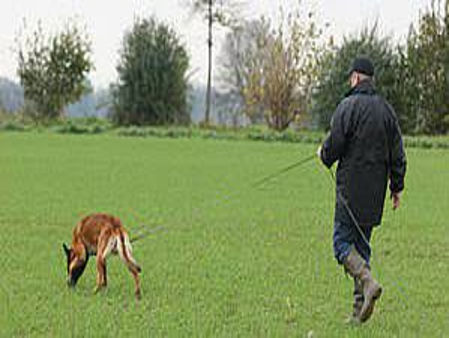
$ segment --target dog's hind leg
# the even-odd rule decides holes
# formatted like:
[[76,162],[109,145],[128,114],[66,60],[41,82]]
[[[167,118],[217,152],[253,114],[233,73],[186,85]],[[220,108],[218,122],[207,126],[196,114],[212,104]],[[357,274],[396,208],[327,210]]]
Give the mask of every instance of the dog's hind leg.
[[117,243],[117,247],[118,251],[120,257],[127,267],[133,276],[135,283],[135,294],[138,299],[142,298],[141,297],[139,274],[141,271],[140,267],[132,256],[132,250],[128,235],[125,233],[119,233],[119,243]]

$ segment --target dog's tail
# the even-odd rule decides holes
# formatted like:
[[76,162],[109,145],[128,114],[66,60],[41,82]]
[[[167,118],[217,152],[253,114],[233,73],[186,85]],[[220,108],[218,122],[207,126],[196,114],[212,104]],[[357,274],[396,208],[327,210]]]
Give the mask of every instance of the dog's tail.
[[124,232],[120,231],[118,238],[119,240],[119,245],[117,246],[119,255],[122,260],[133,274],[136,274],[141,272],[141,268],[133,257],[132,254],[132,249],[128,234]]

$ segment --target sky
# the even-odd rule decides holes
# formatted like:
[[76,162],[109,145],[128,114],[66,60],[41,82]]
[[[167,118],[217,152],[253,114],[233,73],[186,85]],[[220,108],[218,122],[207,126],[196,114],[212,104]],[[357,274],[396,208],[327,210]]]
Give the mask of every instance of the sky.
[[[204,83],[206,78],[207,62],[207,27],[201,19],[192,15],[186,5],[187,0],[33,0],[0,0],[0,76],[17,80],[16,73],[15,38],[26,20],[28,28],[35,28],[38,21],[41,20],[45,29],[51,32],[59,29],[70,19],[74,19],[86,27],[92,41],[93,57],[95,68],[90,77],[96,87],[106,86],[117,79],[115,69],[124,33],[131,28],[134,21],[137,17],[155,16],[159,19],[170,24],[179,34],[191,58],[191,71],[193,75],[193,82]],[[428,7],[432,0],[302,0],[305,5],[315,8],[320,23],[330,23],[328,32],[334,36],[337,42],[345,35],[358,31],[368,24],[372,24],[377,20],[383,33],[391,36],[396,40],[403,40],[407,33],[411,23],[416,23],[419,17],[419,13]],[[242,12],[246,18],[254,18],[263,14],[271,18],[276,22],[279,18],[279,7],[286,9],[292,8],[298,4],[299,0],[246,0]],[[214,47],[214,55],[218,54],[225,31],[221,30],[216,33],[219,40]]]

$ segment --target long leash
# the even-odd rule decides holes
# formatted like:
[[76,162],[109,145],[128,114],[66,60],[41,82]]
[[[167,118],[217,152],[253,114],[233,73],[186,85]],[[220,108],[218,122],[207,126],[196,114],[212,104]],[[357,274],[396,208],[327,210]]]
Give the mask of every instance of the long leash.
[[150,228],[144,225],[141,227],[145,229],[130,239],[130,242],[133,243],[138,241],[160,231],[165,231],[168,229],[163,226],[157,226],[153,228]]
[[[313,160],[317,155],[312,155],[304,158],[299,161],[293,163],[272,174],[266,176],[251,184],[243,189],[239,189],[237,192],[231,193],[222,192],[219,196],[203,203],[201,207],[204,208],[208,206],[217,206],[221,204],[226,202],[237,201],[243,197],[246,194],[256,189],[261,187],[265,184],[279,177],[296,168],[298,168]],[[198,206],[194,208],[196,215],[200,209]]]
[[[340,191],[338,191],[337,194],[337,199],[341,202],[348,213],[357,230],[365,243],[370,250],[371,252],[371,246],[354,214],[349,205],[347,201],[344,197]],[[333,183],[337,184],[336,183],[336,180],[334,172],[329,168],[328,170],[331,176]]]
[[[286,173],[307,163],[314,159],[316,155],[311,155],[280,170],[273,174],[267,176],[258,181],[251,185],[251,189],[257,188],[274,179]],[[153,234],[160,231],[166,231],[167,229],[162,226],[158,226],[154,228],[148,228],[147,226],[143,225],[144,230],[140,233],[130,239],[131,244],[132,243],[136,242]],[[215,205],[224,200],[231,200],[231,197],[235,197],[241,195],[242,195],[242,191],[234,196],[224,196],[219,199],[216,199],[213,201]]]
[[317,158],[315,154],[305,158],[286,167],[278,171],[273,174],[267,176],[256,182],[252,185],[252,188],[256,188],[261,186],[270,181],[288,172],[305,164],[311,161],[315,158]]

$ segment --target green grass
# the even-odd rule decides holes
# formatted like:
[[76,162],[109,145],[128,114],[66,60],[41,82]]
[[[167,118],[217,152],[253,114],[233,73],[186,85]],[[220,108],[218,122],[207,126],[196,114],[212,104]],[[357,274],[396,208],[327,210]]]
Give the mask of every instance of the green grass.
[[[387,207],[382,227],[374,233],[374,272],[386,290],[372,320],[361,328],[346,327],[342,322],[351,308],[351,282],[334,262],[331,242],[334,195],[332,184],[323,168],[314,161],[257,190],[251,189],[251,183],[315,151],[316,145],[192,139],[139,138],[109,135],[77,136],[30,132],[26,133],[0,133],[0,336],[84,337],[131,336],[179,336],[302,337],[313,331],[313,337],[449,337],[449,297],[446,291],[449,274],[449,151],[408,149],[409,169],[402,208],[395,214]],[[141,224],[166,226],[166,230],[134,244],[134,254],[143,269],[142,279],[143,299],[139,303],[134,300],[132,278],[116,256],[109,260],[109,287],[103,294],[94,295],[95,263],[91,260],[74,293],[67,290],[65,258],[60,244],[70,241],[72,228],[83,215],[98,211],[111,213],[120,217],[132,234]]]

